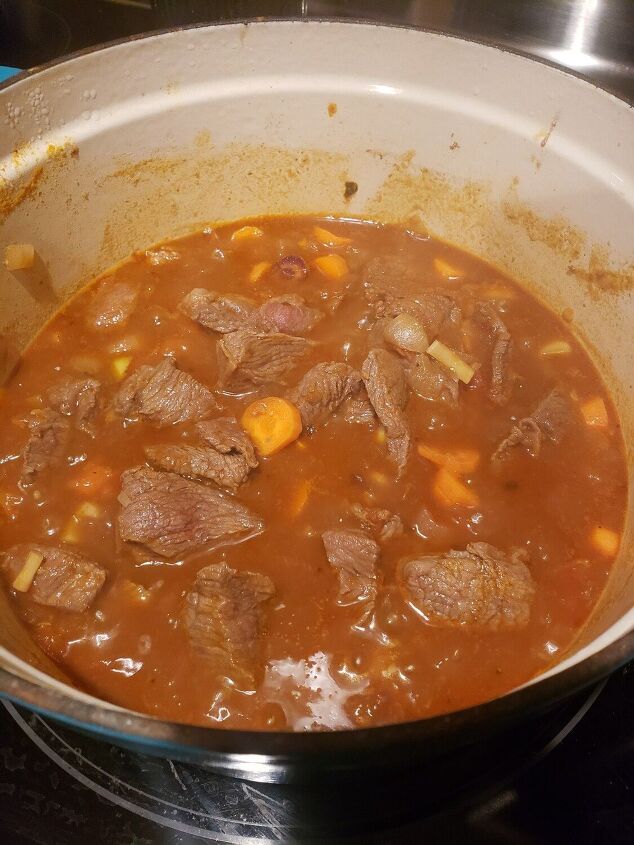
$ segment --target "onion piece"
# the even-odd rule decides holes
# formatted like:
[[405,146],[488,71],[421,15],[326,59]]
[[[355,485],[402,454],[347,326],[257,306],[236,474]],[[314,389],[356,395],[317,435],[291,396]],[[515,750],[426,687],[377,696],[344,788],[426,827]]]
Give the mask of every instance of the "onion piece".
[[7,270],[12,271],[31,268],[33,266],[35,258],[35,251],[32,244],[10,244],[5,247],[4,256],[4,263]]
[[454,351],[438,340],[436,340],[427,348],[426,353],[453,372],[457,378],[465,384],[469,384],[475,372],[473,368],[459,357]]
[[428,338],[424,328],[418,320],[410,315],[404,313],[398,315],[387,322],[383,330],[385,340],[395,347],[401,349],[411,352],[420,353],[427,351],[429,344]]
[[44,560],[44,556],[41,553],[31,550],[27,555],[25,562],[12,584],[13,589],[20,592],[27,592],[30,588],[39,568]]

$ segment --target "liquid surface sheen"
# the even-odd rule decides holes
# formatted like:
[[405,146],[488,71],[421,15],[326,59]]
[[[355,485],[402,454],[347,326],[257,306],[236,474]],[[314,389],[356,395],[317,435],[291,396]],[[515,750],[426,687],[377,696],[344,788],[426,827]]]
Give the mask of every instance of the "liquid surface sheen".
[[[222,226],[135,255],[74,297],[35,338],[3,392],[0,431],[0,540],[5,588],[36,641],[83,689],[120,705],[165,719],[226,728],[292,730],[355,728],[418,719],[495,698],[542,671],[569,647],[600,597],[618,549],[627,495],[624,453],[617,415],[597,372],[567,324],[511,280],[467,253],[398,228],[353,221],[297,217],[256,219]],[[341,365],[302,379],[316,364]],[[208,422],[236,418],[220,431]],[[193,378],[182,393],[179,371]],[[156,376],[157,365],[165,366],[167,382]]]

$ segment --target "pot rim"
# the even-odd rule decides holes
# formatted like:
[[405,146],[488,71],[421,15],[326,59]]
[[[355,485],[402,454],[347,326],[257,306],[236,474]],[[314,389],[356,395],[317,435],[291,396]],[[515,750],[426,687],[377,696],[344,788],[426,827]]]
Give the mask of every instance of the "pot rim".
[[[42,715],[115,741],[134,741],[151,752],[153,748],[181,753],[196,750],[204,752],[209,764],[221,759],[225,769],[239,771],[244,764],[257,759],[265,767],[268,760],[275,765],[303,756],[330,758],[354,751],[357,764],[360,756],[373,756],[379,751],[413,749],[413,744],[424,740],[433,746],[449,734],[466,740],[474,725],[499,729],[512,723],[520,713],[537,715],[564,699],[604,678],[634,657],[634,633],[633,629],[597,652],[569,667],[546,677],[531,680],[524,686],[500,697],[466,708],[412,721],[366,728],[300,733],[289,731],[246,731],[172,722],[112,706],[95,698],[94,703],[74,698],[64,690],[42,686],[0,667],[0,696]],[[280,24],[334,24],[414,31],[471,43],[544,65],[613,97],[630,108],[634,108],[634,101],[622,93],[597,84],[582,74],[541,56],[536,56],[516,48],[496,44],[492,39],[467,37],[433,28],[359,18],[313,17],[292,16],[203,22],[180,27],[170,27],[137,34],[87,47],[18,73],[0,84],[0,93],[14,85],[63,63],[114,47],[172,33],[203,29]],[[341,767],[352,765],[349,758]]]

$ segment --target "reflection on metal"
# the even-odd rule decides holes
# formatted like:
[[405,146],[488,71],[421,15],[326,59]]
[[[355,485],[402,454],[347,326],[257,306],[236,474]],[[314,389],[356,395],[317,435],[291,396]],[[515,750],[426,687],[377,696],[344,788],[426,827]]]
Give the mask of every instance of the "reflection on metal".
[[600,64],[599,60],[592,52],[594,31],[597,25],[601,6],[601,0],[583,0],[573,9],[567,29],[562,40],[562,47],[551,50],[548,54],[552,60],[572,68],[582,71],[593,68]]

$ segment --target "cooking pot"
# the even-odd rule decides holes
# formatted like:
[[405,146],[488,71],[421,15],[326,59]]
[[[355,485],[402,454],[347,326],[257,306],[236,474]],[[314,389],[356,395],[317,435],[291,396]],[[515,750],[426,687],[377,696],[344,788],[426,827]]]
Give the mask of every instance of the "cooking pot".
[[[323,213],[398,222],[456,243],[513,275],[572,323],[608,384],[620,413],[632,478],[633,455],[634,289],[634,112],[629,105],[583,80],[556,68],[494,47],[429,32],[367,24],[286,21],[209,26],[159,33],[87,51],[20,76],[0,88],[0,247],[12,242],[34,243],[38,254],[34,268],[13,273],[0,270],[0,327],[7,370],[12,348],[20,348],[77,287],[137,249],[218,221],[269,213]],[[574,646],[535,680],[501,698],[469,709],[405,724],[353,731],[305,734],[235,731],[179,725],[123,710],[74,688],[64,672],[39,651],[1,593],[0,694],[18,703],[105,739],[150,753],[194,761],[223,772],[259,779],[288,780],[380,764],[417,764],[540,713],[634,657],[634,550],[631,501],[621,551],[602,599]]]

